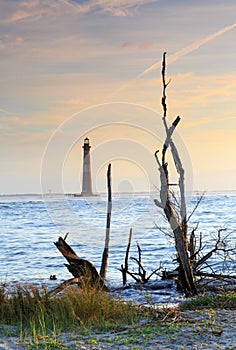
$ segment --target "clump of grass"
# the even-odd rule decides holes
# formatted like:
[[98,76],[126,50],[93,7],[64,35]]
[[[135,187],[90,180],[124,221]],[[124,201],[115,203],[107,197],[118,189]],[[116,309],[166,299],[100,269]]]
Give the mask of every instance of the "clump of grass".
[[88,329],[105,330],[111,328],[115,328],[135,322],[138,318],[138,310],[130,304],[115,300],[105,292],[100,289],[96,286],[92,287],[84,284],[79,288],[68,288],[62,295],[51,298],[49,297],[45,288],[38,289],[31,285],[26,287],[18,286],[15,292],[9,296],[7,294],[4,286],[0,287],[0,323],[17,327],[22,338],[29,337],[33,337],[35,344],[40,336],[46,337],[48,334],[53,335],[66,330],[81,329]]
[[227,292],[220,294],[204,295],[194,298],[181,304],[180,307],[181,310],[186,310],[186,309],[190,310],[203,309],[236,309],[236,293],[232,292]]

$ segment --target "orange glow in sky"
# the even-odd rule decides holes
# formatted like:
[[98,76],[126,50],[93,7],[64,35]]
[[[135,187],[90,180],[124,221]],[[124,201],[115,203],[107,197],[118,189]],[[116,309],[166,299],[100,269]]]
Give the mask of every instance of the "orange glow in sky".
[[152,154],[160,147],[162,139],[161,122],[162,109],[160,102],[162,92],[160,66],[163,51],[167,51],[167,76],[172,80],[167,90],[168,118],[171,123],[178,114],[182,117],[175,136],[193,190],[235,190],[236,170],[235,152],[236,146],[236,22],[235,18],[236,4],[234,0],[217,1],[125,0],[39,0],[1,0],[0,5],[0,125],[1,139],[0,152],[1,170],[0,193],[37,193],[41,191],[40,180],[42,165],[47,173],[45,187],[53,191],[80,191],[80,179],[83,137],[89,136],[92,145],[93,179],[100,191],[105,190],[105,172],[107,162],[114,161],[113,177],[115,189],[132,187],[136,191],[148,190],[158,185],[158,174]]

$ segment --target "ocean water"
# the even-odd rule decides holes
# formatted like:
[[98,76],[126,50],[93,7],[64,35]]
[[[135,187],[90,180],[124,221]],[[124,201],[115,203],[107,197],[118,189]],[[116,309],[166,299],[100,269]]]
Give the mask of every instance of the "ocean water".
[[[46,195],[0,195],[0,230],[1,234],[0,257],[0,282],[7,282],[8,284],[23,283],[45,284],[52,288],[62,281],[72,277],[64,265],[65,260],[54,244],[60,236],[64,237],[68,233],[67,241],[80,257],[92,261],[99,271],[104,246],[107,208],[107,198],[106,194],[87,198],[77,197],[54,194]],[[138,257],[136,243],[138,242],[142,250],[142,262],[147,274],[158,268],[170,270],[174,268],[175,249],[173,240],[168,235],[170,233],[168,224],[163,217],[162,211],[154,205],[153,199],[159,196],[155,194],[133,193],[131,194],[113,194],[111,226],[109,263],[107,280],[110,286],[117,287],[122,285],[122,277],[119,269],[124,260],[130,230],[132,226],[133,233],[130,257]],[[231,192],[211,192],[205,194],[202,201],[189,222],[190,231],[198,225],[196,236],[202,233],[204,253],[212,248],[219,229],[228,229],[222,232],[231,248],[236,246],[236,192]],[[227,271],[235,272],[236,268],[236,258],[226,264],[219,255],[214,255],[209,261],[216,272]],[[167,291],[152,291],[152,297],[160,302],[168,302],[183,297],[177,294],[174,287]],[[145,292],[128,290],[123,292],[125,298],[130,299],[145,298]],[[191,194],[188,199],[189,215],[195,206],[199,197],[198,194]],[[130,259],[130,271],[137,271],[137,265]],[[50,275],[57,275],[57,281],[49,281]],[[153,280],[159,276],[154,275]]]

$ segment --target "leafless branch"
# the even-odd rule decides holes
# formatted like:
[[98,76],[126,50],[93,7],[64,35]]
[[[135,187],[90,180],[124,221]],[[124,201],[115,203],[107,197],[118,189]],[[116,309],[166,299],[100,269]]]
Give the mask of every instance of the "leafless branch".
[[198,198],[197,202],[189,216],[188,216],[187,221],[188,223],[191,217],[192,217],[194,213],[197,209],[204,197],[205,193],[205,192]]
[[217,236],[217,237],[214,248],[213,248],[206,254],[200,259],[197,262],[195,266],[195,268],[196,270],[200,268],[203,264],[206,264],[206,262],[214,253],[218,253],[220,252],[224,253],[227,257],[230,252],[235,252],[236,250],[235,248],[228,248],[227,245],[227,239],[229,236],[230,235],[226,235],[226,236],[222,238],[221,235],[221,233],[227,230],[226,228],[220,228],[222,229],[218,229]]

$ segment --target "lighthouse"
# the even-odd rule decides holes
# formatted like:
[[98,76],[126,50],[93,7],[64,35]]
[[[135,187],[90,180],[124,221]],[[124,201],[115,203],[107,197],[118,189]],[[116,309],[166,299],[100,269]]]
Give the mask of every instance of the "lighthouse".
[[84,145],[81,147],[84,149],[83,160],[83,172],[82,185],[82,189],[81,196],[93,196],[92,189],[91,167],[90,158],[90,149],[91,147],[89,143],[89,139],[86,137],[84,140]]

